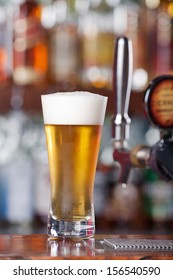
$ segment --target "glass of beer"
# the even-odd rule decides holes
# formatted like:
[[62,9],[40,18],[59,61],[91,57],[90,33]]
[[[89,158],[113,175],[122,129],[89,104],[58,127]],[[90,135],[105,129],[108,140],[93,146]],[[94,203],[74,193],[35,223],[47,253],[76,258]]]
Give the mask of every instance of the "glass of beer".
[[104,123],[107,101],[107,97],[87,92],[64,92],[58,93],[46,94],[41,96],[44,123],[50,172],[50,190],[51,188],[50,211],[48,217],[48,235],[52,237],[86,238],[94,235],[95,231],[94,199],[93,195],[94,189],[94,182],[98,157],[103,123]]

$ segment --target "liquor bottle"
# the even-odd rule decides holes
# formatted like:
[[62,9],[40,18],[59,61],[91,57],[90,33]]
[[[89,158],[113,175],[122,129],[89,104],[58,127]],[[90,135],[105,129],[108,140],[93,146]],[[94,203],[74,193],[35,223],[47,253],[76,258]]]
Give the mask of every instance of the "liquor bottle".
[[0,3],[0,82],[2,86],[4,83],[8,82],[11,77],[12,73],[12,62],[11,58],[12,46],[12,40],[11,23],[10,10],[8,4],[9,3]]
[[17,7],[15,5],[14,12],[13,37],[13,77],[15,84],[20,85],[31,85],[41,83],[46,80],[48,61],[48,57],[47,40],[46,33],[41,23],[41,18],[42,6],[35,0],[25,0],[20,3]]
[[79,32],[81,40],[81,80],[84,86],[92,86],[98,88],[111,88],[112,72],[113,49],[115,37],[114,26],[114,8],[108,5],[107,1],[93,1],[91,0],[88,11],[79,15]]
[[78,81],[78,66],[79,58],[78,51],[79,53],[78,30],[77,21],[74,4],[74,1],[64,0],[55,0],[53,3],[53,8],[52,13],[54,10],[56,20],[53,26],[49,31],[49,78],[52,83],[58,83],[58,85],[62,87],[63,90],[73,90],[76,88]]
[[141,17],[141,25],[145,26],[145,44],[144,48],[145,48],[147,68],[148,69],[149,81],[153,80],[157,76],[167,74],[171,74],[173,69],[173,61],[172,54],[173,38],[172,34],[173,30],[173,1],[167,0],[161,0],[159,1],[143,1],[143,7],[144,17]]
[[145,52],[145,59],[146,67],[148,75],[148,81],[152,80],[155,76],[156,60],[157,38],[156,29],[157,31],[157,12],[158,2],[160,1],[148,1],[142,0],[141,7],[140,28],[140,30],[143,30],[143,42],[142,51],[143,55]]
[[1,117],[1,130],[2,136],[4,133],[4,138],[1,144],[2,152],[0,156],[0,164],[1,168],[0,175],[0,190],[2,203],[0,208],[0,220],[6,222],[10,226],[15,227],[12,229],[17,232],[22,227],[24,231],[25,226],[31,225],[33,217],[33,193],[32,189],[33,183],[33,170],[32,161],[30,156],[26,147],[26,141],[24,141],[26,132],[30,134],[31,133],[29,129],[30,120],[27,116],[23,116],[22,112],[11,112],[4,117],[4,123]]
[[173,1],[167,0],[161,0],[158,8],[157,29],[157,50],[156,71],[156,75],[169,74],[173,72],[173,60],[172,56],[173,38],[172,31],[173,33]]
[[[119,7],[124,6],[124,17],[122,14],[121,26],[124,26],[123,19],[125,23],[126,21],[126,28],[124,34],[124,35],[132,41],[133,46],[134,50],[133,55],[133,70],[134,68],[133,75],[132,90],[135,91],[139,92],[143,91],[146,87],[148,83],[148,71],[146,61],[146,56],[145,47],[146,43],[145,36],[145,31],[144,24],[145,18],[143,8],[141,4],[141,0],[138,1],[134,0],[126,0],[124,5],[119,5],[121,6]],[[121,12],[120,11],[118,9],[117,13]],[[120,18],[121,13],[120,14],[118,18]]]

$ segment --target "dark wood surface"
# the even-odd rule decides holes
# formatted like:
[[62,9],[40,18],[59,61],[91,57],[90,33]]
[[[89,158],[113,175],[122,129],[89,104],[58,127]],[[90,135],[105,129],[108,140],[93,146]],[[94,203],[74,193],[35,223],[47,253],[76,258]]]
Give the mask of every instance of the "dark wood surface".
[[124,260],[146,260],[169,259],[173,260],[173,250],[169,248],[169,250],[163,248],[158,250],[157,248],[148,250],[144,249],[132,250],[134,249],[120,249],[109,246],[105,240],[113,240],[117,242],[124,240],[136,242],[140,240],[149,241],[153,242],[153,240],[161,244],[166,241],[170,241],[171,245],[173,240],[173,235],[104,235],[97,235],[92,238],[84,240],[58,239],[50,239],[47,235],[43,234],[33,234],[29,235],[0,235],[0,260],[7,259],[5,260],[16,259],[34,260],[53,259],[98,259],[102,260],[106,259],[113,260],[111,259]]

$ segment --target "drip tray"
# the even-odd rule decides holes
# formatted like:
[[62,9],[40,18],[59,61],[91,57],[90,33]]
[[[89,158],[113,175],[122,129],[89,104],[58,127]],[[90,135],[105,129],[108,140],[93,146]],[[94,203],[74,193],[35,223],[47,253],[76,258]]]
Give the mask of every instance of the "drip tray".
[[98,247],[103,248],[101,249],[120,251],[172,251],[173,249],[173,240],[166,240],[158,239],[160,240],[150,239],[126,239],[112,238],[108,238],[110,239],[106,239],[98,240],[99,246]]

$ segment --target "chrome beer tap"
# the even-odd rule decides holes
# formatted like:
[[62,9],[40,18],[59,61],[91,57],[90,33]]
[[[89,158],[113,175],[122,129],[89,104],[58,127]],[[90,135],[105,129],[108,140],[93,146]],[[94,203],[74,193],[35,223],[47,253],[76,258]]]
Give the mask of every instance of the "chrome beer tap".
[[114,160],[119,163],[120,170],[119,181],[125,187],[131,177],[129,176],[134,167],[143,168],[150,168],[156,172],[161,179],[167,180],[173,180],[173,75],[165,75],[155,78],[149,85],[144,96],[144,107],[148,118],[151,124],[159,128],[160,132],[160,140],[152,146],[152,147],[140,144],[129,150],[128,144],[130,123],[131,121],[128,115],[128,112],[132,79],[132,42],[125,37],[121,37],[117,39],[115,51],[113,75],[113,85],[116,101],[115,116],[112,122],[112,131],[113,137],[112,141],[114,149],[113,154]]
[[130,158],[131,164],[135,167],[144,168],[148,167],[155,171],[160,178],[166,180],[166,181],[173,180],[173,75],[163,75],[154,79],[149,85],[145,93],[144,98],[144,105],[147,116],[151,124],[156,127],[160,129],[160,140],[151,147],[143,145],[139,145],[133,148],[130,153]]
[[116,42],[115,49],[113,71],[113,89],[115,96],[116,103],[115,106],[115,115],[112,121],[112,134],[113,138],[112,141],[114,150],[113,155],[114,160],[119,163],[120,170],[119,179],[120,183],[126,184],[128,180],[131,168],[130,155],[130,151],[128,147],[129,133],[129,128],[131,120],[128,114],[129,103],[130,97],[132,80],[133,64],[133,59],[132,42],[125,37],[119,37]]

